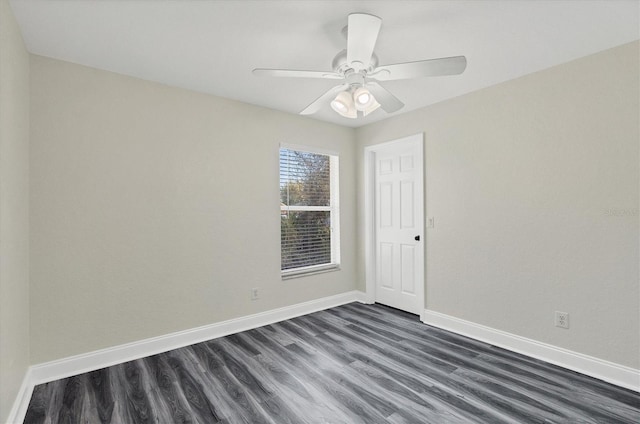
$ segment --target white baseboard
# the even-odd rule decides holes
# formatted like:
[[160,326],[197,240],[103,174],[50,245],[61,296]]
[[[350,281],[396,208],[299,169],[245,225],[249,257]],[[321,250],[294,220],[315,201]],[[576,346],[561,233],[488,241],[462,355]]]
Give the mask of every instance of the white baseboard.
[[359,291],[353,291],[355,297],[355,301],[365,304],[372,304],[375,302],[367,298],[366,293]]
[[366,298],[365,293],[358,291],[344,293],[251,315],[199,327],[117,346],[31,366],[28,370],[17,398],[8,419],[7,424],[15,424],[23,422],[33,389],[36,385],[87,372],[179,348],[204,341],[221,337],[337,306],[356,301],[364,303]]
[[22,424],[30,401],[34,386],[31,380],[31,368],[28,368],[23,379],[19,390],[8,417],[7,424]]
[[635,369],[572,351],[495,329],[433,311],[425,310],[421,317],[423,323],[446,330],[478,340],[486,343],[541,360],[608,382],[621,387],[640,392],[640,370]]

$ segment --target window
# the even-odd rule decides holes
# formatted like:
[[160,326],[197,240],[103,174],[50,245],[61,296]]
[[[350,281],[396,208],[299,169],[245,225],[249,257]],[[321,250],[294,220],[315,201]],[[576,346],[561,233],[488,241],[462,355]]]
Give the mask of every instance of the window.
[[338,156],[320,153],[301,147],[283,146],[280,150],[280,187],[281,241],[281,269],[283,277],[316,272],[337,268],[339,264],[339,223],[338,200]]

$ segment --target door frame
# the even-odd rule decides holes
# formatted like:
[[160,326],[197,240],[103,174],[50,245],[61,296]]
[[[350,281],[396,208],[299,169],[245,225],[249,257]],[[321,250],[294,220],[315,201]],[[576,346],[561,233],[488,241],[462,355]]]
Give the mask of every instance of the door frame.
[[367,303],[374,303],[376,298],[376,282],[375,231],[375,157],[378,150],[402,143],[419,143],[419,149],[422,160],[423,198],[423,220],[422,225],[423,249],[423,265],[420,273],[422,284],[418,284],[417,293],[420,309],[420,321],[423,321],[425,308],[426,264],[426,227],[424,222],[426,209],[425,204],[425,187],[424,133],[419,133],[390,141],[364,147],[364,232],[365,254],[365,276],[366,288],[365,297]]

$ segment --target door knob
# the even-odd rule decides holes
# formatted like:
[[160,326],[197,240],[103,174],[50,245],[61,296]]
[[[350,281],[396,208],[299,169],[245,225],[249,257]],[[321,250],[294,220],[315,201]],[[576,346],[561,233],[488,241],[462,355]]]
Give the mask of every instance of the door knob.
[[413,238],[417,241],[420,241],[420,235],[417,235]]

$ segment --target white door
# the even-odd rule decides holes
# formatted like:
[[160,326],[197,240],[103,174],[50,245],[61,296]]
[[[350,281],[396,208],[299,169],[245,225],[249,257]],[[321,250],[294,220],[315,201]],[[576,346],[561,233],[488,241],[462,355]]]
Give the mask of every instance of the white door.
[[423,138],[421,134],[374,147],[371,158],[374,162],[373,183],[374,201],[370,203],[374,209],[374,255],[375,266],[371,267],[375,275],[375,301],[389,306],[420,315],[424,308],[424,254],[423,149]]

